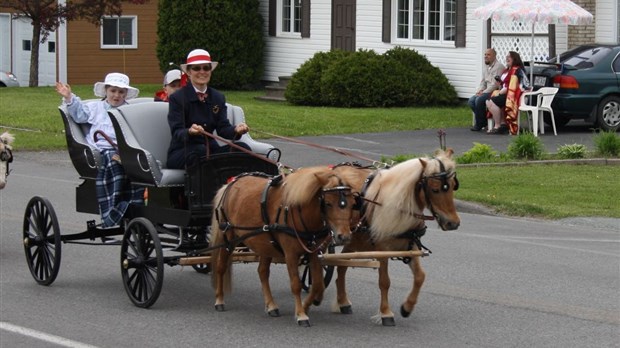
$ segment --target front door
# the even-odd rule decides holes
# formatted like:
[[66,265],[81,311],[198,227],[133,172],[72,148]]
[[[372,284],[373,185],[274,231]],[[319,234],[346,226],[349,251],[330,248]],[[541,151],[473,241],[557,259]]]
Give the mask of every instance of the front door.
[[355,30],[356,8],[356,0],[333,0],[332,4],[332,49],[339,49],[349,51],[356,51],[355,40]]

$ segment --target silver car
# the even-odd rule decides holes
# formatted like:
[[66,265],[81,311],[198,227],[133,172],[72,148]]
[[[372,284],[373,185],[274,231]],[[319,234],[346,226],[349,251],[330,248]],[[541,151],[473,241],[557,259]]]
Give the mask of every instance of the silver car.
[[18,87],[20,86],[18,81],[15,75],[10,72],[4,71],[0,71],[0,87]]

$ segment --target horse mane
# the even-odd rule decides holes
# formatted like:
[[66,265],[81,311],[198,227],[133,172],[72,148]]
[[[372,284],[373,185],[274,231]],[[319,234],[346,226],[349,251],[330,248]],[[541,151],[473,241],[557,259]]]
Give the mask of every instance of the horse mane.
[[302,168],[286,176],[283,186],[282,201],[284,205],[298,206],[307,204],[316,196],[321,188],[327,186],[333,181],[333,186],[337,185],[339,179],[331,172],[331,168],[324,166],[317,166],[313,167]]
[[[440,172],[440,163],[432,158],[425,157],[411,159],[396,165],[389,169],[381,170],[367,189],[366,198],[377,202],[381,205],[369,203],[367,213],[367,218],[370,222],[373,238],[377,241],[393,236],[417,227],[422,221],[413,214],[422,214],[425,203],[419,199],[416,187],[423,175],[428,175]],[[455,162],[451,158],[453,151],[450,149],[446,151],[438,150],[433,157],[442,161],[446,171],[455,171]]]
[[1,143],[0,145],[5,146],[7,146],[7,148],[12,149],[10,145],[11,144],[12,144],[14,140],[14,136],[11,134],[7,132],[5,132],[0,135]]

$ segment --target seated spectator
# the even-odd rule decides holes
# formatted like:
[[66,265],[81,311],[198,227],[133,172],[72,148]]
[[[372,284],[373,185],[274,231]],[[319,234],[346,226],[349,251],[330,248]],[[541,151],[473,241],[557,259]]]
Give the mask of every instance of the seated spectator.
[[[204,132],[212,133],[216,131],[219,136],[226,139],[237,140],[250,129],[244,122],[232,126],[227,117],[227,108],[224,95],[208,85],[213,71],[219,63],[212,60],[208,52],[201,49],[195,49],[188,54],[186,64],[182,64],[181,68],[187,75],[189,83],[173,94],[169,96],[169,106],[168,121],[172,135],[172,139],[168,152],[167,167],[174,169],[183,169],[197,163],[199,159],[208,155],[230,151],[230,146],[220,146],[215,139],[205,137]],[[247,145],[241,142],[236,142],[240,146],[249,149]]]
[[506,59],[506,63],[507,67],[502,74],[496,78],[496,84],[502,88],[498,91],[493,92],[492,96],[486,103],[488,111],[494,122],[494,128],[488,130],[488,134],[509,134],[516,135],[518,128],[518,111],[521,93],[530,89],[529,84],[529,80],[526,75],[520,55],[516,52],[510,51]]
[[182,72],[178,69],[174,69],[167,72],[164,78],[163,85],[163,89],[155,93],[154,101],[159,101],[168,102],[170,95],[185,85],[182,76]]
[[111,73],[106,75],[104,82],[97,82],[94,86],[95,96],[104,98],[98,101],[87,103],[83,103],[79,97],[72,93],[70,85],[59,82],[56,83],[56,90],[63,98],[62,102],[66,105],[69,115],[75,122],[91,124],[87,140],[89,144],[99,149],[102,157],[102,165],[99,169],[96,181],[96,193],[103,227],[111,227],[119,224],[127,209],[130,204],[143,204],[143,189],[130,184],[126,177],[116,149],[116,135],[108,111],[128,103],[125,100],[137,97],[139,93],[138,89],[130,86],[128,76],[120,73]]
[[483,77],[478,87],[477,93],[469,99],[468,103],[475,116],[475,123],[471,129],[473,131],[479,131],[485,128],[487,123],[486,112],[486,102],[490,97],[492,92],[499,88],[494,79],[497,76],[501,74],[505,67],[496,58],[496,51],[490,48],[485,51],[484,58],[484,62],[486,66],[483,73]]

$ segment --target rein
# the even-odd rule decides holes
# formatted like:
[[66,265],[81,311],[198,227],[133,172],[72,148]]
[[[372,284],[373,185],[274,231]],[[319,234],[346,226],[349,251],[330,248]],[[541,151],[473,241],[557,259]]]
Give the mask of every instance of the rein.
[[[293,171],[292,167],[285,165],[280,162],[277,162],[265,156],[260,156],[253,152],[236,144],[233,142],[212,133],[203,130],[203,131],[199,132],[207,138],[212,138],[221,141],[234,148],[245,153],[264,161],[276,165],[279,169],[286,168]],[[206,146],[207,156],[208,158],[210,153],[209,146]]]
[[253,131],[260,133],[279,139],[312,147],[330,151],[350,157],[370,162],[374,164],[378,164],[385,165],[380,162],[361,155],[357,154],[337,148],[322,145],[293,138],[281,136],[272,133],[256,130]]

